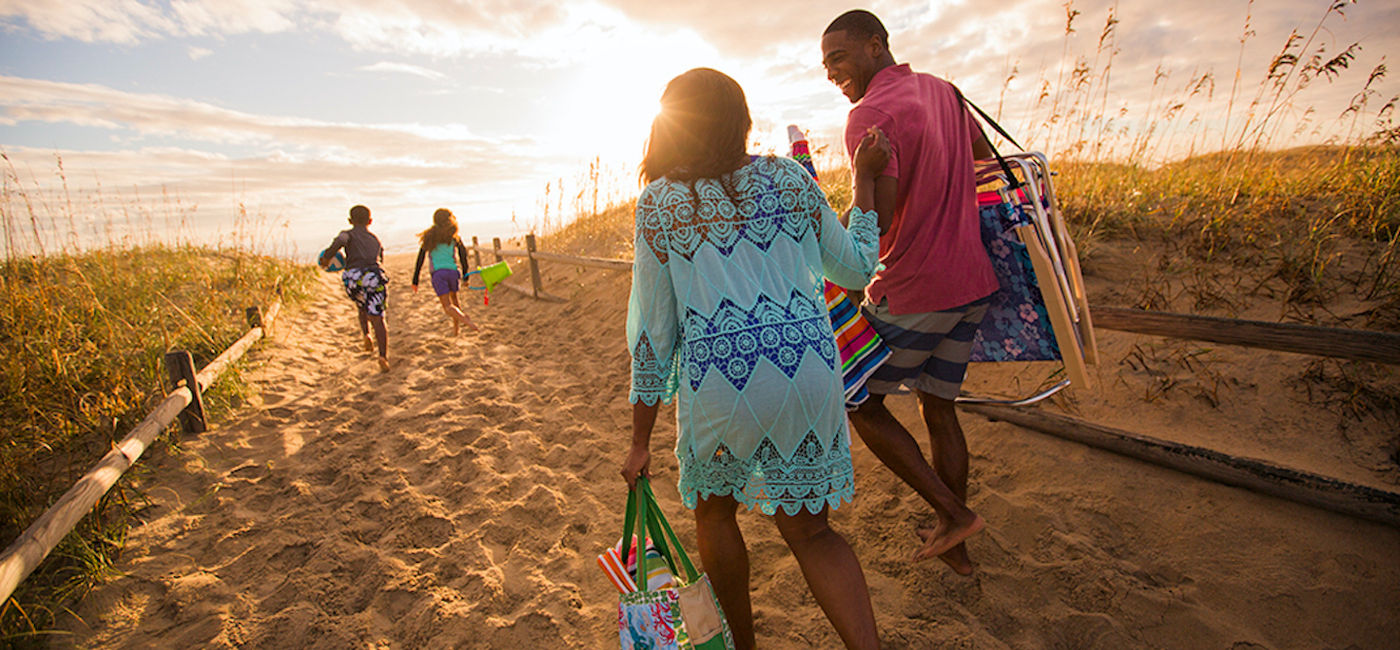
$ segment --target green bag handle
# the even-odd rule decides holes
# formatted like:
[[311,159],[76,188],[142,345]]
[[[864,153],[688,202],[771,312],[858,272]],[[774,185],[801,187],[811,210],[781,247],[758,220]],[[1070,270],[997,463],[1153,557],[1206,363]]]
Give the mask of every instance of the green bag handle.
[[646,541],[649,537],[674,574],[682,573],[677,569],[683,569],[687,584],[698,579],[699,574],[661,510],[648,481],[645,477],[639,477],[636,488],[629,491],[622,538],[623,547],[621,555],[624,566],[627,562],[633,537],[637,537],[637,554],[634,581],[640,591],[646,591]]
[[[652,538],[661,554],[669,561],[673,573],[678,573],[677,568],[684,568],[687,585],[699,579],[699,574],[661,510],[648,483],[642,485],[642,500],[646,510],[651,513],[651,518],[647,521]],[[670,540],[670,548],[667,548],[666,540]],[[675,562],[680,559],[680,567]],[[674,555],[670,552],[674,548]]]
[[[636,567],[635,583],[639,591],[647,591],[646,549],[647,509],[644,499],[639,498],[638,492],[647,487],[646,478],[640,477],[638,481],[638,485],[629,496],[629,503],[635,506]],[[633,533],[630,529],[624,539],[624,546],[630,548]]]
[[630,551],[630,541],[635,521],[636,509],[636,495],[635,491],[629,491],[625,512],[623,532],[621,538],[623,544],[619,554],[624,569],[627,562]]

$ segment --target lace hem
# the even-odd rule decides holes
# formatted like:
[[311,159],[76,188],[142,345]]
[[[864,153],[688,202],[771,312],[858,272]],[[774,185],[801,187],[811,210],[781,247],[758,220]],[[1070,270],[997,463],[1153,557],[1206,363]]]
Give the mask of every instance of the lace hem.
[[783,458],[771,440],[765,439],[748,459],[737,458],[722,444],[711,457],[698,458],[691,447],[677,451],[680,467],[679,491],[685,506],[694,510],[699,499],[714,496],[730,496],[750,509],[756,508],[765,514],[774,515],[780,507],[789,517],[804,509],[811,514],[818,514],[824,508],[836,509],[854,498],[854,474],[848,444],[840,430],[825,446],[815,432],[809,431],[790,458]]
[[632,404],[642,403],[649,406],[653,406],[660,402],[669,405],[674,401],[674,393],[669,394],[656,392],[641,392],[634,390],[629,393],[629,402]]

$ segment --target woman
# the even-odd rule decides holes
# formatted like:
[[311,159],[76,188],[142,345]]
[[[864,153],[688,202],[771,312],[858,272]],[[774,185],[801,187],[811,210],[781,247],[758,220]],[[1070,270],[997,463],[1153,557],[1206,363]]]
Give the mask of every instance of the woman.
[[822,274],[841,286],[864,287],[877,264],[878,232],[874,204],[874,177],[885,167],[889,144],[873,129],[856,151],[854,202],[848,232],[808,173],[796,162],[783,158],[749,156],[744,149],[751,123],[742,88],[725,74],[702,68],[686,72],[668,83],[647,146],[641,173],[648,182],[637,203],[634,271],[627,329],[632,361],[633,440],[621,473],[630,485],[649,471],[649,443],[659,404],[677,395],[679,487],[685,505],[695,510],[699,553],[740,648],[754,647],[747,550],[735,517],[739,503],[771,515],[797,560],[814,596],[848,648],[875,648],[878,643],[868,591],[858,560],[843,537],[827,526],[828,511],[851,499],[854,483],[838,356],[822,292]]

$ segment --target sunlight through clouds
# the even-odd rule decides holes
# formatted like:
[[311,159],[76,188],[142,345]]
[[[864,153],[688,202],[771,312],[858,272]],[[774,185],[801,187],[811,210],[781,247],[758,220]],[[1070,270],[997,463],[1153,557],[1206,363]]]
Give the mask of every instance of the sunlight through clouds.
[[[371,202],[392,249],[436,207],[449,207],[484,235],[513,235],[510,219],[532,224],[546,186],[579,177],[595,160],[612,170],[607,195],[624,198],[637,192],[635,169],[665,82],[692,66],[714,67],[743,85],[754,117],[754,152],[783,151],[787,123],[801,124],[832,161],[840,161],[840,131],[849,105],[824,76],[817,42],[827,23],[850,5],[826,0],[773,2],[645,0],[448,0],[0,0],[0,146],[30,183],[53,188],[55,156],[61,156],[75,186],[133,187],[144,193],[172,192],[199,206],[200,218],[217,224],[241,203],[274,214],[295,214],[301,251],[310,249],[354,201]],[[1145,153],[1155,162],[1224,140],[1233,81],[1235,110],[1261,95],[1269,63],[1293,29],[1311,35],[1326,5],[1312,0],[1183,0],[1169,10],[1144,0],[1022,0],[992,5],[961,0],[919,2],[876,0],[869,5],[889,26],[894,57],[920,70],[948,77],[1033,147],[1063,154],[1088,133],[1126,143],[1144,130],[1169,127],[1179,132]],[[1360,42],[1353,61],[1335,80],[1318,79],[1279,112],[1278,144],[1315,142],[1377,127],[1378,111],[1400,86],[1384,75],[1366,87],[1367,74],[1400,50],[1400,5],[1363,0],[1330,18],[1310,45],[1329,58]],[[1343,122],[1338,116],[1359,97],[1370,103]],[[1251,36],[1240,47],[1248,11]]]

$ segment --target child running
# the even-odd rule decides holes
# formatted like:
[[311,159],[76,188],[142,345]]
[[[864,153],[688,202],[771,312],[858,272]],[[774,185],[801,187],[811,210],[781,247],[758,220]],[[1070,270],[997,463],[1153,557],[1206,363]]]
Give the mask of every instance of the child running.
[[[453,212],[441,207],[433,215],[433,226],[419,234],[420,247],[415,264],[412,281],[412,290],[417,293],[420,273],[426,255],[430,258],[432,268],[430,279],[434,290],[439,299],[444,312],[452,321],[455,335],[460,334],[461,325],[465,325],[474,331],[480,330],[462,310],[458,301],[459,281],[468,265],[466,248],[458,235],[458,228]],[[454,249],[461,262],[460,270],[454,259]]]
[[[386,308],[388,279],[380,264],[383,259],[383,249],[377,237],[367,230],[372,221],[370,210],[364,205],[356,205],[349,210],[349,222],[353,227],[340,232],[333,240],[330,246],[321,253],[318,263],[322,268],[328,267],[339,250],[344,250],[344,269],[342,279],[347,295],[357,306],[359,323],[365,352],[373,352],[377,343],[379,366],[382,372],[388,372],[390,367],[387,357],[387,334],[384,319]],[[369,333],[370,325],[374,325],[374,338],[372,342]]]

